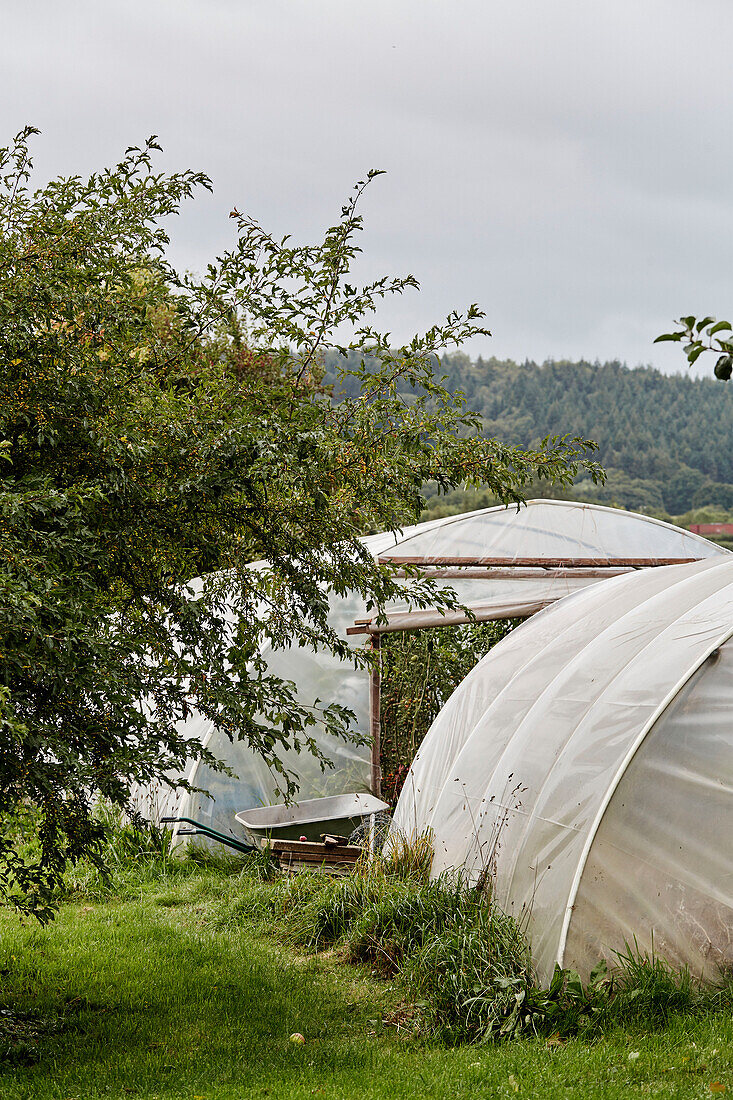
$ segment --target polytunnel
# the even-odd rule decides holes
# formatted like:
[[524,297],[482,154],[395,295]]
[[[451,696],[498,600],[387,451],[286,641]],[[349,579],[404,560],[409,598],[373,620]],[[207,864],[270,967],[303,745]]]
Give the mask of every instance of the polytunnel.
[[[500,506],[445,518],[407,530],[378,552],[378,559],[395,567],[419,566],[425,574],[451,585],[476,618],[483,621],[528,616],[563,597],[620,572],[724,555],[729,552],[696,534],[648,516],[609,507],[570,501],[537,499],[522,506]],[[420,628],[468,621],[469,617],[460,613],[438,613],[430,609],[411,611],[397,606],[387,609],[387,623],[374,632]]]
[[[364,537],[363,543],[376,559],[392,565],[399,575],[405,565],[417,565],[440,584],[450,586],[478,620],[530,615],[552,602],[617,573],[644,567],[725,554],[718,546],[697,535],[635,513],[573,502],[534,500],[519,508],[502,506],[431,521],[398,531]],[[179,776],[201,791],[174,791],[163,781],[135,792],[135,805],[146,818],[158,822],[162,816],[190,817],[224,833],[239,834],[233,815],[242,809],[284,801],[277,776],[244,741],[230,742],[225,734],[196,712],[180,727],[186,736],[199,741],[236,773],[232,777],[193,760]],[[317,698],[347,706],[355,715],[353,729],[364,741],[375,727],[368,673],[323,651],[294,646],[265,652],[270,673],[295,682],[300,699],[308,703]],[[329,737],[321,727],[313,733],[333,767],[324,772],[309,753],[283,753],[282,763],[299,774],[301,800],[373,788],[377,794],[379,758],[376,736],[376,764],[370,744],[348,743]],[[362,633],[374,638],[383,630],[415,629],[468,621],[466,613],[441,613],[434,609],[410,610],[404,603],[388,607],[384,626],[369,620],[358,595],[330,597],[330,623],[342,636],[353,635],[353,645],[363,645]]]
[[496,903],[526,927],[540,978],[549,979],[556,962],[586,975],[602,956],[611,960],[629,944],[710,978],[733,963],[733,858],[729,844],[733,822],[733,557],[725,555],[710,560],[620,575],[554,604],[510,633],[473,669],[446,704],[423,741],[398,803],[393,826],[404,834],[432,830],[435,846],[434,875],[461,868],[472,882],[491,875]]

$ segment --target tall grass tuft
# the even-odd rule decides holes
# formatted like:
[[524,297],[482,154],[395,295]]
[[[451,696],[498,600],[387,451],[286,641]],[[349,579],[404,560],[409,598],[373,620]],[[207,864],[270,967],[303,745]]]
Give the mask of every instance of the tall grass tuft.
[[272,913],[285,922],[288,936],[293,943],[317,949],[339,946],[349,961],[366,963],[386,976],[399,976],[419,1001],[422,1030],[452,1042],[475,1042],[513,1035],[530,1027],[536,1030],[530,953],[518,925],[494,906],[487,891],[471,888],[458,874],[431,881],[432,845],[430,836],[392,842],[370,861],[360,861],[352,875],[335,879],[317,872],[303,873],[278,883],[271,898]]
[[100,802],[95,808],[95,816],[104,825],[105,837],[100,852],[102,867],[84,859],[68,870],[66,877],[67,896],[82,897],[91,900],[100,900],[119,890],[144,881],[161,881],[170,874],[174,861],[168,831],[151,826],[141,827],[130,821],[119,808]]
[[372,861],[360,861],[352,875],[338,879],[319,872],[302,873],[273,885],[269,900],[270,913],[282,921],[291,942],[317,950],[337,946],[348,961],[368,963],[377,972],[400,979],[419,1008],[418,1017],[421,1030],[451,1044],[492,1042],[525,1034],[587,1037],[617,1026],[653,1028],[665,1025],[673,1015],[692,1015],[733,1005],[733,988],[730,981],[703,989],[686,970],[676,970],[659,958],[642,954],[635,943],[618,956],[611,970],[601,961],[585,984],[575,971],[557,969],[548,989],[535,980],[530,950],[521,928],[492,902],[491,889],[473,887],[458,875],[430,881],[432,850],[429,837],[387,845]]
[[95,814],[105,826],[105,838],[101,853],[103,870],[89,861],[83,860],[68,870],[65,881],[67,897],[90,900],[103,900],[114,894],[121,896],[135,894],[143,884],[152,883],[166,884],[188,877],[201,868],[210,868],[230,874],[239,874],[243,865],[243,859],[228,852],[213,852],[204,847],[174,848],[170,831],[150,824],[138,825],[117,808],[101,802],[95,809]]
[[407,837],[395,832],[389,833],[381,851],[375,855],[370,867],[372,873],[380,869],[385,876],[400,880],[427,883],[430,878],[434,854],[432,829]]
[[617,965],[609,981],[610,995],[604,1013],[620,1023],[633,1023],[642,1020],[650,1026],[664,1026],[672,1015],[690,1015],[709,1003],[711,991],[703,988],[694,982],[688,968],[673,969],[668,963],[654,955],[640,952],[636,943],[632,947],[628,945],[617,957]]
[[426,1021],[430,1032],[451,1043],[482,1042],[512,1037],[523,1032],[539,1033],[543,1028],[542,1013],[537,1011],[530,951],[521,930],[515,921],[501,912],[482,892],[467,890],[459,881],[450,892],[454,900],[451,914],[408,960],[407,977],[427,1003]]

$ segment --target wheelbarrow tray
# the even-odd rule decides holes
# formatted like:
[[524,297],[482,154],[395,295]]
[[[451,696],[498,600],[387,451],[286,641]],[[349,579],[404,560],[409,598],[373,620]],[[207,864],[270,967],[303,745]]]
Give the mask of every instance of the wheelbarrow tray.
[[241,811],[236,814],[236,820],[260,846],[264,847],[269,839],[299,839],[303,837],[310,841],[318,841],[324,833],[348,837],[367,817],[389,809],[389,805],[371,794],[357,793],[339,795],[308,800],[287,805],[261,806]]

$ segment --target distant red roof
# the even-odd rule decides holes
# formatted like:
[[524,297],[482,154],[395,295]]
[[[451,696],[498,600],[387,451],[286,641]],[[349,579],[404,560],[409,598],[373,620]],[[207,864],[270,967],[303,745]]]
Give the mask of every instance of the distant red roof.
[[728,535],[733,536],[733,523],[704,523],[700,524],[691,524],[688,529],[693,533],[705,536]]

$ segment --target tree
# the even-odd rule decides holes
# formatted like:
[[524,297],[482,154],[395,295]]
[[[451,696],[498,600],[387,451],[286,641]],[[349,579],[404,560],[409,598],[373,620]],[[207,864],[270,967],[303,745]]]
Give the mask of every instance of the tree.
[[[317,714],[331,732],[349,737],[349,713],[336,705],[298,703],[293,684],[270,676],[260,656],[261,643],[323,645],[346,659],[360,660],[327,625],[328,591],[356,590],[377,611],[397,591],[394,577],[366,554],[357,537],[366,530],[390,528],[420,515],[422,485],[486,482],[501,500],[518,501],[530,480],[570,481],[581,465],[597,477],[585,440],[552,439],[529,451],[481,439],[460,396],[451,395],[432,372],[436,353],[480,331],[481,312],[473,306],[398,349],[367,322],[380,299],[418,285],[412,277],[381,279],[360,289],[347,282],[362,221],[356,207],[368,180],[359,183],[321,244],[302,246],[276,239],[235,210],[236,243],[199,278],[179,274],[167,261],[164,219],[209,181],[204,174],[155,172],[156,141],[128,150],[116,168],[30,190],[29,128],[0,154],[0,456],[0,812],[6,825],[23,802],[39,808],[39,855],[21,854],[8,827],[0,834],[0,892],[15,906],[47,920],[66,864],[85,854],[99,863],[104,830],[91,810],[98,795],[125,808],[132,784],[149,782],[205,750],[183,739],[178,724],[194,706],[234,738],[246,738],[295,792],[298,776],[285,773],[277,751],[282,744],[319,754],[312,733]],[[337,349],[354,396],[334,402],[320,383],[322,354]],[[412,588],[413,603],[436,602],[429,582]]]

